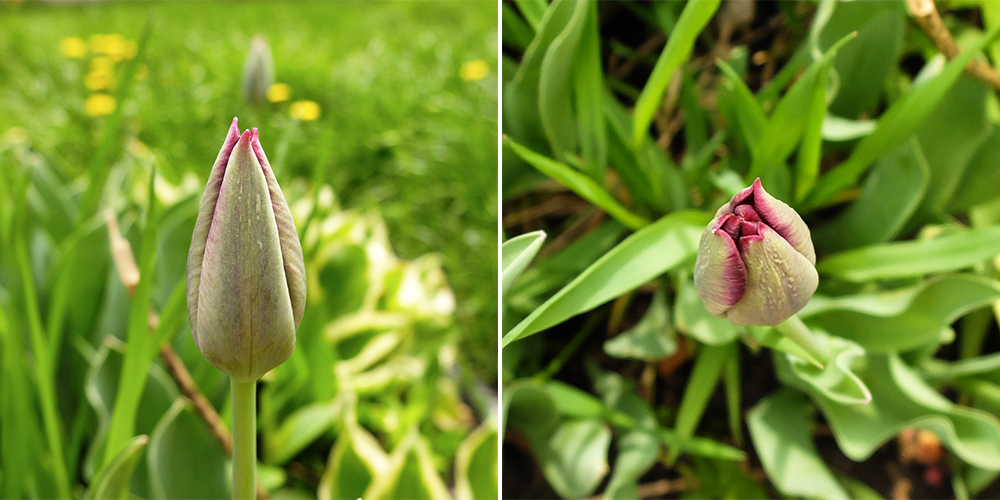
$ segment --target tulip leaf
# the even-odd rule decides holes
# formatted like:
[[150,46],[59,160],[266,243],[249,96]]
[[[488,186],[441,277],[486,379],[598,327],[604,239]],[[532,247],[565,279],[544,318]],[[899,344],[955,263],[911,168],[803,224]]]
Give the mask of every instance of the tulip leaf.
[[663,95],[674,72],[688,57],[693,49],[695,40],[714,15],[720,4],[720,0],[706,0],[687,3],[670,35],[669,39],[635,105],[633,130],[631,144],[634,150],[639,149],[648,133],[648,129],[656,112],[661,106]]
[[795,378],[782,379],[785,383],[806,392],[819,407],[829,425],[840,448],[848,458],[857,461],[867,460],[876,450],[906,427],[924,428],[934,432],[941,440],[942,444],[964,461],[980,468],[1000,469],[1000,420],[982,411],[956,405],[934,390],[895,354],[868,355],[865,362],[858,370],[858,375],[872,392],[872,402],[867,405],[845,405],[827,397],[813,387]]
[[761,131],[765,129],[767,122],[767,118],[763,110],[752,92],[744,82],[742,77],[727,62],[717,58],[716,63],[727,78],[722,84],[732,93],[734,107],[739,126],[746,142],[751,150],[755,149],[760,139]]
[[860,197],[831,222],[816,227],[813,233],[814,242],[830,251],[837,251],[891,241],[898,235],[919,205],[928,184],[929,169],[916,139],[912,139],[878,161],[873,171],[866,179]]
[[638,427],[630,429],[619,427],[616,431],[616,439],[617,453],[609,481],[604,493],[606,499],[619,499],[638,498],[637,488],[639,479],[654,466],[659,455],[660,441],[652,430],[656,428],[656,419],[648,403],[638,396],[633,385],[619,374],[609,371],[598,374],[594,379],[596,392],[600,395],[606,406],[626,415],[637,423]]
[[653,298],[649,308],[637,324],[630,329],[610,339],[604,343],[604,351],[610,356],[620,358],[630,358],[648,361],[655,361],[668,357],[676,351],[677,347],[670,324],[668,311],[665,296],[658,292]]
[[995,187],[1000,184],[1000,169],[996,168],[1000,161],[1000,128],[993,124],[990,134],[970,160],[963,178],[949,204],[948,209],[951,213],[961,212],[981,203],[996,199],[1000,193]]
[[289,460],[322,435],[332,426],[338,416],[334,406],[328,402],[308,404],[297,409],[287,417],[276,431],[265,435],[264,449],[268,464],[283,464]]
[[699,212],[675,212],[631,235],[589,267],[581,274],[538,308],[503,337],[504,346],[515,340],[537,333],[576,315],[594,308],[657,277],[664,272],[685,262],[695,256],[701,232],[709,221],[709,215]]
[[821,129],[821,133],[824,140],[832,142],[842,142],[849,141],[867,136],[873,132],[878,124],[874,121],[868,120],[852,120],[831,114],[827,113],[823,121]]
[[189,404],[184,399],[178,398],[157,424],[152,434],[147,452],[147,462],[153,498],[230,498],[228,457]]
[[361,498],[376,500],[387,499],[418,499],[441,500],[450,499],[447,487],[436,470],[426,443],[414,426],[390,454],[388,468],[381,474],[375,476],[372,483]]
[[[676,418],[675,429],[676,434],[682,439],[686,439],[692,436],[703,416],[706,407],[710,398],[714,392],[721,375],[723,367],[726,361],[736,347],[735,342],[719,346],[706,345],[701,348],[685,389]],[[667,463],[673,463],[680,454],[681,450],[675,447],[668,451],[667,458]]]
[[461,443],[455,453],[455,500],[468,500],[498,497],[498,450],[497,429],[494,421],[486,421],[470,433]]
[[505,142],[523,159],[544,174],[562,184],[586,200],[592,203],[626,226],[634,230],[641,228],[649,223],[648,220],[630,211],[622,205],[598,183],[578,172],[566,165],[534,152],[506,137]]
[[503,392],[503,399],[500,440],[503,440],[505,431],[508,426],[516,428],[544,428],[551,427],[557,421],[556,404],[549,392],[543,385],[531,380],[520,380],[505,388]]
[[702,300],[698,295],[691,278],[686,278],[680,281],[675,306],[676,323],[678,330],[704,344],[713,345],[723,345],[731,342],[743,332],[744,328],[733,325],[729,320],[711,315],[706,309]]
[[529,233],[523,234],[504,242],[502,246],[502,292],[506,294],[513,282],[525,269],[540,249],[546,238],[545,231],[536,231]]
[[845,339],[826,335],[822,332],[813,330],[813,335],[819,337],[826,343],[829,354],[826,364],[821,367],[797,357],[775,353],[775,366],[780,379],[794,378],[808,385],[830,400],[842,405],[864,405],[870,403],[872,396],[871,392],[855,371],[864,363],[866,351],[857,344]]
[[869,246],[834,254],[820,261],[817,265],[818,272],[851,282],[861,282],[874,280],[913,277],[968,268],[1000,254],[1000,227],[990,227],[941,236],[937,238]]
[[927,119],[962,74],[969,61],[986,46],[990,44],[1000,31],[1000,25],[990,30],[976,45],[973,49],[964,51],[946,64],[943,71],[932,79],[912,89],[891,105],[887,111],[879,118],[877,127],[874,132],[861,140],[848,159],[821,177],[808,196],[807,201],[811,207],[817,207],[827,203],[844,189],[852,186],[863,173],[878,159],[892,151],[907,140]]
[[746,328],[749,337],[761,345],[780,352],[791,355],[808,362],[817,367],[823,367],[824,365],[821,361],[812,356],[809,352],[788,337],[778,332],[774,327],[752,326]]
[[96,481],[92,482],[84,496],[84,500],[103,499],[124,499],[129,498],[129,485],[136,466],[142,457],[142,453],[149,440],[148,436],[140,435],[129,440],[119,454],[112,459],[97,476]]
[[[545,53],[541,63],[539,81],[538,100],[539,114],[543,128],[555,158],[563,161],[567,155],[575,153],[577,146],[577,138],[576,118],[573,113],[573,94],[571,90],[574,83],[573,64],[588,15],[588,1],[573,2],[572,14],[559,33],[552,41]],[[590,177],[597,178],[592,171]],[[556,0],[555,4],[565,0]]]
[[755,450],[768,477],[777,489],[785,496],[837,500],[850,498],[819,455],[813,440],[813,423],[809,417],[807,403],[800,393],[784,387],[766,398],[748,412],[747,423]]
[[375,437],[348,418],[331,451],[327,467],[322,476],[318,490],[319,500],[346,499],[361,498],[376,476],[382,476],[389,468],[389,458]]
[[581,152],[587,168],[593,178],[602,181],[607,161],[607,135],[603,101],[605,93],[602,69],[600,38],[598,24],[597,2],[593,0],[581,3],[587,3],[587,14],[574,63],[573,76],[575,103],[578,116],[577,125]]
[[[819,326],[831,334],[855,341],[863,346],[866,350],[874,352],[901,351],[918,347],[939,337],[942,331],[963,314],[989,304],[1000,298],[1000,282],[982,277],[964,274],[941,276],[922,284],[902,311],[884,310],[874,313],[870,310],[851,309],[849,303],[841,309],[828,309],[821,311],[808,311],[802,315],[811,323]],[[900,304],[895,292],[889,292],[891,299]]]
[[611,433],[607,426],[599,419],[567,419],[559,422],[552,428],[539,432],[524,430],[539,462],[544,476],[557,494],[564,498],[579,498],[591,495],[601,482],[608,471],[607,455],[611,439]]

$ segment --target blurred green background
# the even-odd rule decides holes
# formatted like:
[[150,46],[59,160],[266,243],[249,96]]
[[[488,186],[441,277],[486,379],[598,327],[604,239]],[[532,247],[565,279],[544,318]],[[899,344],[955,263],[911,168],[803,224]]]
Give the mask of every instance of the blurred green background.
[[[489,432],[497,373],[497,8],[490,2],[176,3],[69,3],[8,2],[0,4],[0,263],[0,355],[5,360],[0,425],[0,497],[43,497],[60,492],[59,462],[66,464],[66,480],[75,497],[101,471],[98,450],[107,418],[94,403],[115,401],[114,380],[126,378],[104,361],[120,355],[127,339],[130,305],[109,254],[103,209],[111,208],[140,263],[148,210],[154,207],[158,238],[150,304],[163,312],[183,275],[190,235],[203,186],[234,115],[242,128],[259,127],[261,142],[296,217],[310,276],[310,297],[295,356],[261,384],[262,481],[279,496],[460,497],[480,486],[464,472]],[[206,451],[163,451],[173,426],[200,425],[189,409],[169,405],[177,393],[157,359],[151,367],[135,431],[156,430],[147,455],[204,456]],[[170,341],[213,406],[227,419],[228,395],[217,373],[197,354],[185,318]],[[269,43],[274,63],[274,86],[265,101],[251,105],[242,94],[243,71],[252,39],[259,34]],[[171,490],[147,463],[132,478],[132,494],[153,497],[218,495],[221,490]],[[338,491],[336,467],[368,469],[352,488]],[[21,442],[15,439],[17,413],[38,416]],[[11,466],[15,441],[34,450],[25,460],[39,465]],[[376,438],[380,453],[353,452],[350,444]],[[164,406],[149,410],[146,399],[162,388]],[[70,282],[63,315],[57,292],[61,282]],[[155,169],[154,204],[147,190]],[[204,428],[199,446],[213,447]]]

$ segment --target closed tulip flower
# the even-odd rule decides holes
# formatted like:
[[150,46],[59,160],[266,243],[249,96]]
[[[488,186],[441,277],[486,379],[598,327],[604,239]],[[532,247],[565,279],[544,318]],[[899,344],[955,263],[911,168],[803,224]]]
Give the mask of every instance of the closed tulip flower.
[[788,319],[806,305],[817,288],[818,276],[815,266],[815,253],[808,228],[799,215],[786,204],[768,194],[758,178],[751,186],[739,192],[719,210],[701,237],[694,274],[695,287],[709,312],[738,326],[749,325],[774,326]]
[[209,177],[194,231],[187,264],[187,297],[190,323],[195,343],[205,359],[238,382],[253,382],[289,358],[295,345],[295,333],[305,310],[306,286],[303,255],[291,214],[258,139],[256,128],[240,133],[235,118]]

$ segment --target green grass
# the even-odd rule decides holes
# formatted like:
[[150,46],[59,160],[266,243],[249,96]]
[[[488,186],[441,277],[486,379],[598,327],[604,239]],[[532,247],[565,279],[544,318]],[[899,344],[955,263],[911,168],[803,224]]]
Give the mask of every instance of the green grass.
[[[124,135],[142,142],[164,183],[179,185],[192,173],[202,187],[231,118],[238,115],[242,128],[259,126],[261,141],[284,184],[312,179],[317,166],[325,169],[324,181],[332,185],[343,208],[380,212],[386,220],[394,250],[407,260],[429,252],[439,252],[457,299],[457,315],[472,364],[487,382],[496,378],[496,274],[497,165],[496,6],[489,2],[341,2],[333,3],[109,3],[65,5],[5,4],[0,7],[4,21],[0,42],[0,135],[17,126],[25,131],[32,149],[42,155],[67,185],[85,178],[105,120],[84,113],[86,60],[65,58],[58,46],[64,37],[114,33],[137,40],[147,17],[154,21],[145,59],[147,77],[137,83],[131,100],[126,103]],[[241,96],[242,69],[251,38],[259,33],[269,41],[274,55],[276,80],[292,86],[291,101],[253,108]],[[316,101],[323,109],[319,120],[294,125],[287,112],[290,102],[301,99]],[[479,81],[463,81],[458,75],[462,63],[480,58],[488,63],[492,74]]]

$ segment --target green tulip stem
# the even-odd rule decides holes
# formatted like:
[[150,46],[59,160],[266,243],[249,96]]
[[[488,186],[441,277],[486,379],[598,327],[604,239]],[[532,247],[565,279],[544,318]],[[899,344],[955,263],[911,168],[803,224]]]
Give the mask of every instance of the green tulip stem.
[[824,366],[829,362],[829,355],[827,342],[809,329],[797,315],[792,315],[790,318],[774,327],[778,332],[784,335],[794,342],[812,356]]
[[232,469],[233,475],[232,496],[234,500],[255,500],[256,466],[256,381],[244,383],[231,378],[232,414]]

